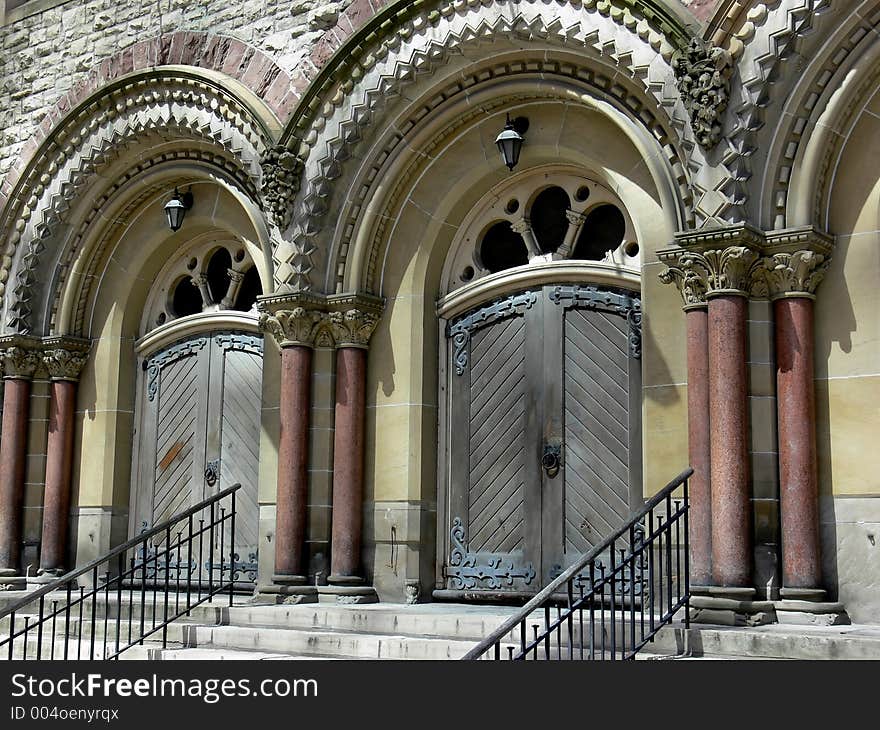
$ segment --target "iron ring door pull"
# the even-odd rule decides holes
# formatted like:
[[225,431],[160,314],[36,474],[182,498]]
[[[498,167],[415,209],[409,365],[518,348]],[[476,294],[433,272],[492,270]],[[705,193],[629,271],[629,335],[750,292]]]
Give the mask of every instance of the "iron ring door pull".
[[545,444],[542,457],[541,464],[548,477],[553,478],[558,474],[561,464],[561,446],[555,445]]
[[208,485],[212,487],[216,484],[219,478],[219,474],[220,464],[219,460],[216,460],[208,462],[205,472],[205,480]]

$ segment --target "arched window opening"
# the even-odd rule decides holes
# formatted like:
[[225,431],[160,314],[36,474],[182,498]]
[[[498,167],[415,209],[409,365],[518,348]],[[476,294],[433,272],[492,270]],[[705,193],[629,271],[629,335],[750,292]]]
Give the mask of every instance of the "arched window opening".
[[622,244],[626,229],[626,222],[623,214],[616,206],[609,204],[603,204],[593,209],[587,216],[577,240],[572,258],[586,260],[602,260],[608,252],[615,250]]
[[483,267],[492,273],[498,272],[528,263],[528,253],[527,248],[520,234],[513,231],[510,223],[505,221],[494,224],[484,235],[479,251],[480,257]]
[[[198,288],[189,277],[183,277],[173,287],[172,299],[170,305],[170,313],[173,318],[183,317],[201,312],[203,308],[202,298]],[[161,323],[157,320],[158,325],[164,322],[164,317]]]
[[242,282],[233,308],[239,311],[250,311],[256,303],[257,297],[263,293],[259,274],[255,266],[251,266],[247,271]]
[[230,284],[230,278],[228,272],[232,264],[232,258],[229,252],[225,248],[221,248],[213,254],[209,262],[206,272],[212,303],[216,304],[221,302],[226,295]]
[[531,226],[540,247],[543,253],[553,253],[559,248],[565,237],[569,225],[566,215],[571,206],[569,196],[561,187],[553,186],[542,191],[535,199],[532,205],[530,213]]

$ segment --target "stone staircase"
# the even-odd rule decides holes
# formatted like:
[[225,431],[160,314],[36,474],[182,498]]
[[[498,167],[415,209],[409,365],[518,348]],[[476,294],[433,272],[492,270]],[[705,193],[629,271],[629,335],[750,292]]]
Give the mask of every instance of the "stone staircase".
[[[222,601],[193,609],[191,616],[168,626],[168,646],[163,649],[157,635],[123,653],[122,659],[185,660],[340,660],[348,659],[437,660],[458,659],[506,620],[515,608],[441,603],[413,605],[388,604],[356,605],[313,604],[299,605],[250,605],[243,600],[230,608]],[[688,630],[678,621],[664,628],[638,656],[640,660],[827,659],[880,659],[880,626],[857,625],[824,627],[771,625],[751,627],[693,625]],[[112,623],[115,606],[99,604],[95,643],[98,657],[102,655],[103,615]],[[77,656],[77,620],[72,621],[68,649],[71,656]],[[56,638],[56,658],[63,654],[62,638]],[[89,641],[86,636],[83,649],[87,654]],[[2,625],[0,633],[8,632],[8,626]],[[35,643],[29,651],[33,656]]]

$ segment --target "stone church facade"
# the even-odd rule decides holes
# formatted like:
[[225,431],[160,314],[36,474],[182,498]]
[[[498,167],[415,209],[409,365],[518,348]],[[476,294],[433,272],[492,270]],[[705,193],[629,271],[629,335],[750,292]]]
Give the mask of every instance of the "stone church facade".
[[[697,592],[754,610],[847,613],[854,622],[880,622],[880,460],[878,456],[880,221],[880,4],[874,0],[679,3],[675,0],[251,0],[233,4],[206,0],[5,0],[0,105],[0,269],[3,390],[0,441],[0,583],[12,590],[87,562],[225,486],[241,482],[236,539],[239,579],[259,594],[289,601],[507,600],[531,595],[621,523],[650,495],[691,464],[691,580]],[[494,142],[509,120],[524,139],[519,164],[507,169]],[[186,208],[182,225],[171,231],[164,210],[173,198]]]

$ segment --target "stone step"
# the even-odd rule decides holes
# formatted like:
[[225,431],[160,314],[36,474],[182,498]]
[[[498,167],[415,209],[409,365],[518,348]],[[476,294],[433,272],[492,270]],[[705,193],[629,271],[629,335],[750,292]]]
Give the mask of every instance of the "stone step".
[[472,648],[474,642],[437,638],[425,638],[335,631],[235,626],[211,626],[191,625],[181,627],[183,647],[242,650],[295,655],[373,659],[415,659],[426,660],[459,659]]
[[880,626],[860,625],[817,627],[781,625],[775,624],[752,627],[735,627],[692,624],[689,630],[678,623],[660,630],[653,643],[645,649],[646,653],[665,655],[712,656],[725,656],[743,659],[801,659],[806,660],[851,659],[880,659]]

